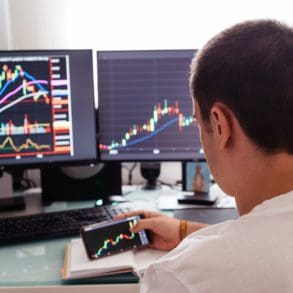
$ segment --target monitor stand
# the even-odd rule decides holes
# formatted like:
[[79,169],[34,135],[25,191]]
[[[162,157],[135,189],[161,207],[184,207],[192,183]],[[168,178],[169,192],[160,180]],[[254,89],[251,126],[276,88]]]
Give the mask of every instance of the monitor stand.
[[142,187],[142,189],[147,190],[153,190],[158,189],[160,188],[160,184],[157,181],[158,176],[159,178],[160,172],[160,162],[141,162],[140,165],[140,171],[143,178],[147,180],[147,181]]
[[86,166],[84,165],[67,167],[59,168],[61,167],[41,168],[41,177],[42,199],[44,205],[46,205],[56,201],[74,201],[89,200],[91,199],[96,200],[101,198],[105,199],[110,195],[118,195],[122,194],[121,185],[122,187],[121,170],[121,166],[120,162],[109,162],[105,163],[99,163],[96,165],[90,165]]
[[13,188],[13,179],[12,175],[6,172],[3,171],[5,170],[0,170],[0,211],[8,211],[21,210],[25,209],[25,204],[24,197],[21,195],[14,195]]

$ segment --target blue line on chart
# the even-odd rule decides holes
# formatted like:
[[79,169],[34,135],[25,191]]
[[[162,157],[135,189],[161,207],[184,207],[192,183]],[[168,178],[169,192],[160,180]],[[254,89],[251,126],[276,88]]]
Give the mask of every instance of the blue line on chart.
[[175,118],[169,121],[163,125],[155,131],[152,133],[141,138],[136,139],[129,143],[125,146],[120,145],[115,149],[120,148],[125,148],[125,147],[133,145],[139,143],[152,137],[156,135],[160,132],[167,128],[169,126],[177,122],[178,122],[178,117]]

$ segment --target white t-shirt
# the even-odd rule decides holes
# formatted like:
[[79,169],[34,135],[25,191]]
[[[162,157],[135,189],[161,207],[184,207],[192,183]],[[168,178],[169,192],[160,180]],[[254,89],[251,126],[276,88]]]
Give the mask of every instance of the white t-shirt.
[[266,201],[256,207],[248,214],[234,220],[207,227],[186,237],[176,248],[148,268],[141,283],[141,292],[181,292],[214,292],[232,293],[253,292],[274,292],[293,292],[293,191]]

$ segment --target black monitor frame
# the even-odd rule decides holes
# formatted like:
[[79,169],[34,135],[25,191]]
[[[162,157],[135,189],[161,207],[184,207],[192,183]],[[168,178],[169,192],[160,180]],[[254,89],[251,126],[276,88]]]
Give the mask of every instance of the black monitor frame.
[[[11,151],[1,155],[0,160],[0,168],[7,170],[32,168],[64,166],[96,163],[97,162],[95,94],[94,81],[94,65],[93,61],[95,58],[93,50],[87,49],[51,50],[28,50],[0,51],[0,65],[6,64],[7,68],[19,65],[24,68],[19,70],[18,77],[22,74],[28,84],[37,82],[37,78],[47,82],[41,90],[47,89],[52,114],[49,120],[50,107],[40,106],[31,106],[32,113],[25,114],[30,108],[23,103],[21,107],[27,107],[11,113],[11,120],[8,115],[1,121],[7,130],[12,122],[19,125],[24,121],[21,127],[17,127],[18,131],[23,131],[19,136],[9,133],[5,136],[2,132],[3,138],[0,142],[5,146],[9,145]],[[48,142],[41,145],[53,148],[49,155],[35,153],[25,154],[25,146],[33,147],[33,139],[28,136],[32,133],[23,132],[28,121],[36,130],[34,137],[41,142],[45,130],[40,130],[41,121],[44,116],[48,120],[46,124],[49,130],[53,132],[51,140],[46,136]],[[40,76],[33,80],[32,75],[25,71],[25,66],[36,73],[40,72]],[[5,90],[10,90],[10,94],[16,90],[12,84]],[[17,102],[8,109],[9,105],[5,108],[3,113],[17,105]],[[41,84],[34,84],[36,90],[41,89]],[[13,140],[17,140],[20,146],[16,148],[16,142],[13,147]],[[40,118],[29,119],[29,114]],[[41,144],[35,143],[35,151]],[[70,143],[68,148],[61,146]],[[56,112],[60,106],[59,117]],[[66,129],[65,134],[62,139],[62,132]],[[44,111],[38,116],[37,111]],[[18,150],[24,151],[20,156]],[[57,137],[58,130],[61,135]],[[12,120],[18,120],[17,124]],[[20,142],[23,136],[24,141]]]
[[[201,147],[198,130],[193,123],[192,113],[193,109],[189,91],[188,78],[190,62],[197,50],[151,50],[97,51],[98,84],[99,138],[99,160],[104,161],[178,161],[200,160],[205,159]],[[124,148],[122,139],[117,139],[118,134],[126,133],[134,124],[134,120],[139,120],[135,127],[140,129],[141,133],[143,124],[152,114],[152,108],[151,104],[155,107],[167,108],[171,111],[175,111],[179,108],[178,104],[183,104],[183,110],[189,112],[179,119],[187,119],[190,127],[194,127],[194,135],[190,129],[188,134],[180,136],[181,141],[175,140],[178,130],[171,130],[174,132],[167,135],[165,129],[174,122],[178,124],[179,118],[172,117],[174,121],[170,121],[161,126],[158,146],[150,146],[150,152],[145,152],[144,147],[141,152],[137,146],[137,152],[131,153],[131,146],[128,153],[119,151]],[[163,152],[161,148],[164,144],[171,149],[172,145],[168,140],[171,136],[176,145],[171,151]],[[111,150],[110,140],[115,141],[119,146]],[[155,98],[155,94],[163,96],[170,94],[169,100],[162,98]],[[135,105],[135,95],[144,97]],[[181,153],[179,147],[186,148]],[[128,122],[129,128],[125,129]],[[149,139],[141,138],[140,141]],[[125,120],[129,120],[124,125]],[[147,137],[155,136],[151,134]],[[149,90],[151,88],[156,90]]]

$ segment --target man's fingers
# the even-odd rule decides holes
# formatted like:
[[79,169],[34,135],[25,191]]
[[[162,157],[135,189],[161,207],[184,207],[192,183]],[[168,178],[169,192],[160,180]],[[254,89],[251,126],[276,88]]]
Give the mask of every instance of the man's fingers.
[[137,211],[132,211],[120,214],[114,217],[115,220],[122,219],[129,217],[140,215],[142,214],[145,218],[146,216],[145,214],[146,212],[142,210],[135,210]]
[[149,229],[152,230],[154,224],[154,220],[150,218],[148,219],[139,220],[136,225],[132,227],[131,231],[135,233],[139,232],[140,231],[145,229]]
[[136,211],[132,211],[120,214],[114,217],[116,218],[113,219],[123,219],[129,217],[141,215],[143,215],[144,218],[149,218],[159,216],[161,216],[161,214],[157,212],[152,211],[140,210],[134,210]]

